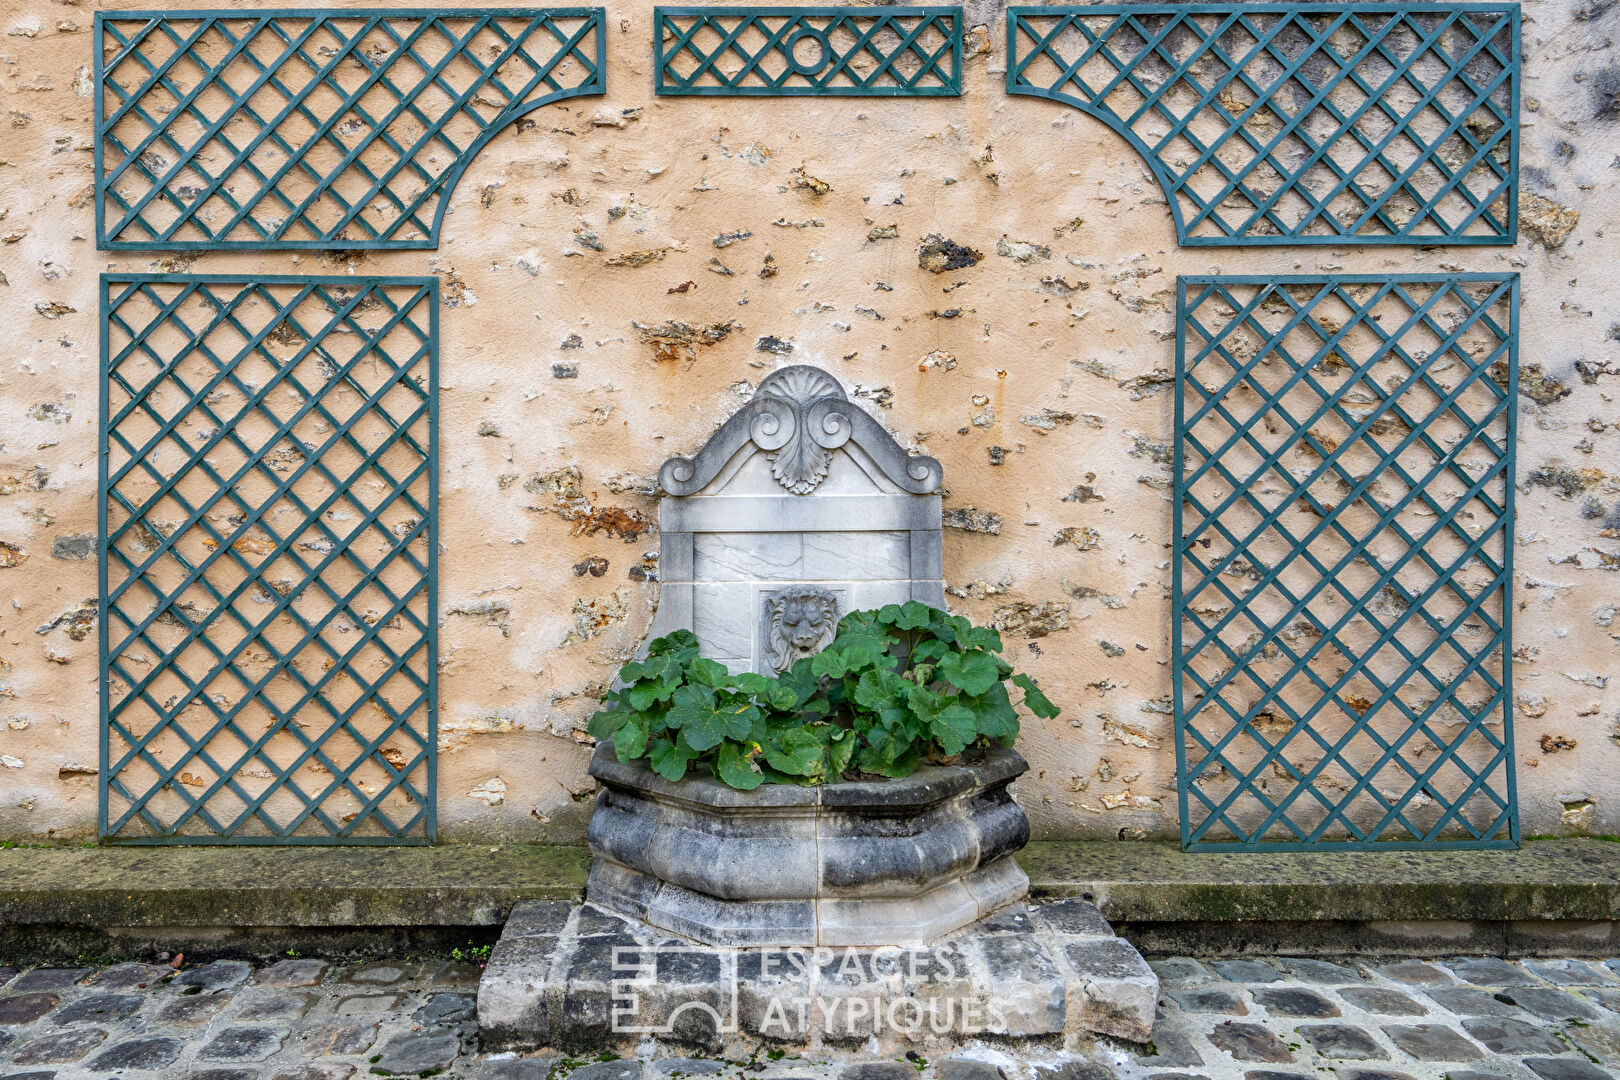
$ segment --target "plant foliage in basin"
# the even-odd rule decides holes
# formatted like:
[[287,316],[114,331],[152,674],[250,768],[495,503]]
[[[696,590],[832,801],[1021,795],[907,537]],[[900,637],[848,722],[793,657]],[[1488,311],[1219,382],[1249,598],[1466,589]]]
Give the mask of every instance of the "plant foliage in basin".
[[653,770],[670,781],[680,780],[693,766],[705,766],[730,787],[749,790],[765,782],[817,784],[848,775],[906,776],[925,760],[945,762],[993,743],[1012,746],[1020,727],[1008,683],[1021,690],[1020,706],[1045,719],[1060,713],[1029,676],[1016,673],[1002,655],[999,633],[916,601],[846,614],[828,648],[774,678],[752,673],[731,674],[722,663],[700,657],[697,637],[684,629],[650,643],[647,656],[620,669],[619,684],[589,723],[589,733],[598,740],[612,739],[621,763],[645,758]]

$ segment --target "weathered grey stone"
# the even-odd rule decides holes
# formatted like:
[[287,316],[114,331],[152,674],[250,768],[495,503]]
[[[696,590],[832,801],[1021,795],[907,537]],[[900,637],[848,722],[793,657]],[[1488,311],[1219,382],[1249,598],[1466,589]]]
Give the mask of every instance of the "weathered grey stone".
[[70,987],[92,973],[92,968],[37,968],[17,976],[7,988],[10,993],[57,990]]
[[44,992],[37,992],[0,998],[0,1025],[15,1026],[30,1024],[47,1014],[59,1004],[60,1000],[56,994]]
[[850,1065],[839,1072],[839,1080],[916,1080],[917,1072],[912,1066],[901,1062],[872,1062]]
[[1439,1024],[1387,1025],[1382,1030],[1400,1050],[1421,1061],[1466,1061],[1477,1060],[1485,1056],[1482,1050],[1454,1029]]
[[1286,1045],[1267,1029],[1255,1023],[1227,1021],[1214,1027],[1208,1036],[1212,1044],[1240,1061],[1280,1063],[1292,1063],[1293,1057]]
[[1391,989],[1379,987],[1347,987],[1338,990],[1339,995],[1353,1006],[1378,1015],[1424,1015],[1428,1012],[1427,1008],[1407,995]]
[[717,1074],[725,1068],[725,1063],[719,1060],[681,1057],[659,1059],[653,1063],[653,1071],[656,1076],[663,1077],[704,1076]]
[[410,1034],[396,1037],[388,1043],[372,1066],[371,1071],[382,1075],[417,1076],[427,1072],[447,1068],[459,1052],[459,1038],[453,1034]]
[[194,1026],[204,1023],[222,1010],[232,1000],[229,994],[183,996],[165,1003],[156,1015],[157,1023],[174,1026]]
[[269,990],[250,990],[237,995],[236,1019],[248,1021],[291,1020],[301,1017],[311,1008],[312,994]]
[[1090,1060],[1076,1059],[1051,1067],[1038,1067],[1035,1072],[1036,1080],[1116,1080],[1117,1075],[1111,1067],[1100,1062]]
[[1526,1058],[1523,1063],[1544,1080],[1612,1080],[1612,1074],[1580,1058],[1571,1056],[1554,1058],[1545,1057],[1537,1058]]
[[1202,963],[1189,957],[1174,957],[1150,961],[1150,966],[1158,976],[1162,984],[1168,987],[1192,986],[1216,982],[1216,976]]
[[93,532],[58,535],[53,540],[49,557],[65,560],[84,560],[89,558],[95,553],[98,536]]
[[562,932],[566,927],[570,917],[577,906],[564,902],[533,900],[525,900],[514,905],[502,930],[502,937],[525,937],[539,935],[554,935]]
[[1460,1016],[1501,1016],[1506,1017],[1523,1015],[1522,1010],[1488,991],[1470,987],[1449,986],[1425,990],[1426,995],[1444,1009]]
[[640,1080],[643,1074],[643,1068],[640,1062],[631,1060],[623,1060],[594,1063],[575,1070],[568,1074],[571,1080]]
[[[1028,878],[1009,856],[1028,840],[1028,824],[1006,787],[1028,767],[1014,751],[997,748],[979,765],[924,766],[908,778],[878,782],[839,782],[812,789],[773,784],[743,794],[705,776],[669,783],[639,764],[618,763],[609,743],[598,747],[590,768],[603,787],[588,830],[595,858],[587,892],[594,903],[678,934],[713,944],[803,946],[924,945],[1016,901],[1027,893]],[[1072,925],[1086,916],[1077,906],[1054,917]]]
[[256,985],[275,988],[293,988],[313,986],[318,984],[328,965],[325,960],[305,958],[282,960],[261,969],[255,973],[252,980]]
[[1166,1027],[1154,1032],[1149,1051],[1138,1053],[1133,1057],[1137,1064],[1144,1067],[1168,1067],[1175,1068],[1200,1066],[1204,1064],[1202,1055],[1195,1045],[1188,1031]]
[[111,1022],[124,1019],[139,1009],[143,999],[137,994],[94,994],[79,999],[58,1009],[53,1018],[55,1024],[64,1025],[81,1022]]
[[1433,965],[1421,961],[1407,960],[1380,966],[1374,969],[1376,973],[1392,980],[1413,985],[1453,985],[1455,981],[1447,972]]
[[429,997],[428,1001],[414,1013],[414,1018],[424,1025],[432,1025],[453,1024],[472,1019],[476,1017],[476,999],[474,995],[450,993],[435,993]]
[[271,1076],[271,1080],[346,1080],[355,1074],[356,1069],[354,1065],[341,1062],[303,1062],[278,1068]]
[[234,987],[245,981],[252,972],[252,965],[243,961],[219,960],[202,967],[184,971],[173,980],[173,986],[196,986],[206,990],[219,990]]
[[1186,1012],[1234,1015],[1247,1015],[1247,1006],[1237,994],[1227,990],[1215,988],[1193,988],[1189,989],[1174,989],[1165,991],[1165,995]]
[[1040,904],[1034,910],[1041,921],[1059,933],[1080,936],[1113,937],[1113,930],[1094,905],[1086,901],[1069,899]]
[[1328,1058],[1346,1060],[1388,1060],[1388,1054],[1368,1033],[1352,1025],[1342,1024],[1314,1024],[1300,1026],[1297,1030],[1319,1054]]
[[1526,959],[1521,962],[1524,968],[1540,978],[1559,985],[1580,986],[1613,986],[1617,980],[1614,974],[1601,965],[1577,959],[1556,958],[1552,959]]
[[165,965],[138,963],[122,963],[99,971],[83,980],[84,985],[93,986],[106,991],[143,988],[157,984],[164,977],[172,974],[172,970]]
[[475,1080],[550,1080],[557,1058],[514,1058],[500,1057],[473,1064],[470,1076]]
[[934,1074],[937,1080],[1006,1080],[1005,1074],[1000,1067],[983,1061],[961,1056],[950,1056],[933,1061]]
[[1537,985],[1539,981],[1525,970],[1511,963],[1491,957],[1472,957],[1448,960],[1443,962],[1458,978],[1465,982],[1481,986]]
[[198,1071],[193,1071],[186,1074],[185,1080],[259,1080],[260,1075],[259,1070],[250,1068],[209,1068]]
[[[1082,1030],[1109,1034],[1137,1042],[1145,1042],[1149,1037],[1155,1016],[1158,987],[1157,977],[1133,947],[1121,939],[1082,938],[1066,944],[1064,955],[1080,982],[1079,1007],[1074,1019]],[[1070,993],[1071,1011],[1077,995]]]
[[[1345,1080],[1414,1080],[1411,1074],[1380,1069],[1347,1069],[1337,1074]],[[1447,1077],[1451,1080],[1462,1080],[1463,1074],[1456,1072],[1447,1072]]]
[[1322,995],[1306,989],[1259,987],[1251,992],[1255,1001],[1273,1015],[1291,1017],[1327,1018],[1341,1016],[1339,1008]]
[[400,967],[387,963],[374,963],[347,970],[341,975],[341,981],[347,983],[384,986],[398,982],[405,977],[405,973]]
[[185,1045],[181,1039],[165,1036],[146,1036],[128,1040],[102,1052],[88,1064],[91,1070],[119,1070],[126,1069],[149,1070],[166,1068],[179,1057]]
[[987,935],[978,942],[990,976],[990,986],[997,989],[995,999],[1005,1020],[1008,1035],[1034,1035],[1061,1032],[1065,1028],[1068,993],[1054,960],[1041,942],[1033,935]]
[[378,1015],[393,1009],[399,1002],[400,994],[358,994],[348,996],[341,999],[336,1010],[339,1015],[349,1016]]
[[1462,1021],[1465,1030],[1495,1053],[1519,1055],[1532,1054],[1560,1054],[1567,1049],[1561,1041],[1545,1030],[1523,1021],[1507,1018],[1470,1018]]
[[44,1036],[18,1046],[12,1053],[12,1063],[16,1065],[59,1064],[78,1061],[100,1045],[108,1036],[104,1029],[76,1029]]
[[1283,970],[1306,982],[1335,986],[1342,985],[1353,985],[1361,982],[1361,973],[1354,968],[1317,959],[1297,958],[1282,958],[1278,963]]
[[321,1025],[305,1033],[300,1045],[300,1052],[306,1057],[337,1056],[351,1056],[365,1053],[371,1049],[378,1037],[379,1023],[371,1021],[337,1021]]
[[1590,1021],[1598,1019],[1600,1014],[1596,1009],[1562,990],[1550,987],[1512,987],[1499,992],[1496,996],[1501,1000],[1525,1010],[1542,1019],[1551,1021],[1576,1020]]
[[1266,962],[1257,960],[1239,959],[1235,960],[1216,960],[1210,966],[1224,978],[1232,982],[1263,983],[1282,981],[1283,975]]
[[281,1049],[288,1032],[285,1028],[266,1026],[244,1026],[227,1027],[217,1033],[198,1053],[199,1058],[205,1060],[245,1061],[252,1062],[263,1061]]

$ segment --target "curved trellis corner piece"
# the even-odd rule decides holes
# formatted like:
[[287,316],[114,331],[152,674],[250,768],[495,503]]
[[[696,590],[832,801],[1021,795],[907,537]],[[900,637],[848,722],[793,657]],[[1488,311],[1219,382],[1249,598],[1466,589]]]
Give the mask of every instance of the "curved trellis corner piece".
[[962,7],[743,7],[655,7],[655,88],[658,95],[715,96],[866,96],[919,97],[960,95],[963,51]]
[[604,93],[605,45],[603,9],[351,9],[96,12],[95,180],[98,246],[103,249],[399,249],[436,247],[450,195],[468,164],[494,135],[525,113],[561,99]]
[[733,463],[739,452],[750,444],[769,455],[774,479],[782,488],[795,495],[811,494],[827,475],[832,451],[851,443],[899,490],[915,495],[935,494],[943,481],[943,468],[934,457],[910,454],[876,420],[850,401],[835,376],[814,365],[794,365],[777,370],[763,380],[750,401],[730,417],[692,457],[672,457],[664,462],[659,473],[660,486],[670,495],[685,496],[702,491]]
[[1170,204],[1180,245],[1193,246],[1304,244],[1513,244],[1516,240],[1521,15],[1517,3],[1199,3],[1018,7],[1009,8],[1007,91],[1065,102],[1102,121],[1126,138],[1151,168]]

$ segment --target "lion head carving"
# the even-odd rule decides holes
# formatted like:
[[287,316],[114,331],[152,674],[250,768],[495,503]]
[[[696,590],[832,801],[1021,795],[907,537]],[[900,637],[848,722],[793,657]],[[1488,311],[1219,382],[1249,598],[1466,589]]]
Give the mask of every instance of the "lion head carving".
[[789,669],[798,659],[818,652],[834,639],[838,623],[837,598],[831,591],[808,586],[798,586],[775,591],[765,596],[766,631],[764,652],[771,671],[780,672]]

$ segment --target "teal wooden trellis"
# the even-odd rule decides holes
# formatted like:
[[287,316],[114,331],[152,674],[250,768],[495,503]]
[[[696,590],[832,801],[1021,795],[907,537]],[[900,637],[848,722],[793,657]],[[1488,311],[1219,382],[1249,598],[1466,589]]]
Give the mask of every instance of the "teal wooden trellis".
[[1140,154],[1165,193],[1182,246],[1293,244],[1512,244],[1516,241],[1519,110],[1519,5],[1512,3],[1148,3],[1008,8],[1007,92],[1068,103],[1111,126]]
[[912,97],[953,96],[961,94],[963,19],[961,7],[746,7],[655,7],[655,92],[660,95],[697,96],[823,96]]
[[1187,277],[1178,278],[1178,312],[1172,642],[1178,778],[1184,848],[1203,850],[1515,846],[1519,838],[1512,746],[1510,643],[1519,284],[1517,275],[1457,274],[1441,276]]
[[148,843],[423,843],[435,836],[437,393],[437,278],[218,276],[108,274],[101,279],[100,612],[102,700],[100,832],[104,839]]
[[605,44],[602,8],[514,9],[310,9],[297,10],[98,11],[95,16],[95,184],[98,246],[104,249],[215,250],[234,247],[269,249],[435,248],[451,195],[465,168],[488,140],[523,115],[551,102],[604,92]]

